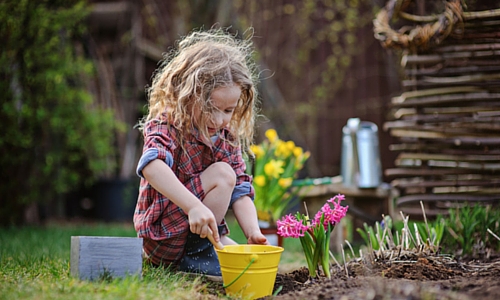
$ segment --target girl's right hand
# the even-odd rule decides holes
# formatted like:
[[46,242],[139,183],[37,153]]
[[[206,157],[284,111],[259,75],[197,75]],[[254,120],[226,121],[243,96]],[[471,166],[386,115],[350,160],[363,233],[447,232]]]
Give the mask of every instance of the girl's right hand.
[[218,243],[220,240],[218,229],[215,217],[213,213],[204,205],[200,201],[200,204],[190,209],[188,213],[188,218],[191,232],[200,235],[201,238],[205,238],[211,233],[214,241]]

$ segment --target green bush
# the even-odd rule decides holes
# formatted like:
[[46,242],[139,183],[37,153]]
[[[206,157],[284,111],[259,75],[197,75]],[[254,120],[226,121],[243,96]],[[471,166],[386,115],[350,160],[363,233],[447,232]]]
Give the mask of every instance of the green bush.
[[80,42],[85,29],[84,19],[88,13],[85,2],[73,0],[45,1],[20,0],[16,1],[1,1],[0,6],[0,36],[3,49],[0,53],[0,89],[3,93],[0,114],[1,133],[0,138],[0,165],[1,171],[0,197],[3,201],[0,210],[0,225],[20,223],[25,205],[30,203],[51,201],[57,196],[83,184],[90,184],[99,172],[109,167],[113,162],[113,134],[118,125],[111,111],[102,110],[95,103],[85,87],[93,72],[93,65],[76,49],[82,49]]

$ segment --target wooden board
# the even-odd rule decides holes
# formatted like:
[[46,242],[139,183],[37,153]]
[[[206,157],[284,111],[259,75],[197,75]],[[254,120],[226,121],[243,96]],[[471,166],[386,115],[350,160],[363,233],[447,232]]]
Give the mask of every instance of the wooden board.
[[436,169],[414,168],[391,168],[385,170],[384,174],[389,177],[403,177],[426,176],[434,176],[432,177],[439,176],[451,175],[462,174],[467,174],[471,173],[467,170],[455,169]]
[[396,188],[403,189],[419,187],[422,188],[447,187],[495,187],[500,186],[500,179],[480,180],[427,180],[419,179],[412,180],[401,178],[391,181],[391,185]]
[[390,187],[386,185],[381,185],[377,188],[360,188],[353,186],[347,186],[340,182],[331,182],[333,183],[325,184],[313,185],[305,187],[299,193],[301,197],[314,197],[327,195],[334,196],[338,194],[342,194],[348,197],[370,198],[374,198],[385,199],[390,195]]
[[104,278],[122,278],[128,276],[142,276],[142,238],[116,237],[78,236],[71,236],[71,243],[70,271],[71,275],[80,279],[93,280]]
[[411,144],[407,143],[408,144],[395,144],[389,145],[389,150],[394,151],[418,151],[422,152],[426,151],[430,153],[438,153],[454,155],[482,155],[487,154],[496,155],[500,155],[500,149],[498,148],[483,147],[467,148],[449,147],[451,146],[446,144],[432,143],[421,143],[419,144],[415,143]]
[[454,155],[448,154],[426,153],[411,153],[405,152],[398,155],[397,159],[407,159],[430,160],[437,160],[450,161],[471,162],[500,162],[500,155]]
[[500,200],[500,195],[474,195],[468,194],[464,195],[456,194],[418,194],[414,195],[411,195],[399,197],[396,201],[396,206],[406,205],[409,204],[423,202],[435,202],[439,201],[462,202],[494,202]]

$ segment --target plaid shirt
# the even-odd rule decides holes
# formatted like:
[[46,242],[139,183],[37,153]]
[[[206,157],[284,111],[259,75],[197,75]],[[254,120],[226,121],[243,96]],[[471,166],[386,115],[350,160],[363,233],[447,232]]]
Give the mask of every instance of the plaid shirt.
[[[241,154],[241,149],[230,145],[224,138],[217,138],[212,147],[207,146],[201,139],[197,132],[184,138],[185,152],[175,138],[178,132],[174,127],[165,122],[154,120],[147,123],[144,129],[144,140],[143,157],[153,153],[153,159],[159,159],[165,161],[171,168],[180,181],[196,196],[202,201],[205,195],[201,183],[200,175],[207,167],[216,162],[227,162],[234,170],[237,177],[236,186],[230,203],[247,194],[253,199],[254,191],[251,182],[251,177],[245,173],[246,166]],[[152,187],[146,179],[142,178],[134,218],[134,226],[138,236],[144,238],[144,249],[150,260],[156,265],[174,263],[179,261],[183,254],[189,228],[187,215],[175,204]],[[230,133],[224,128],[219,134],[228,138]],[[138,169],[138,174],[142,176],[142,169]]]

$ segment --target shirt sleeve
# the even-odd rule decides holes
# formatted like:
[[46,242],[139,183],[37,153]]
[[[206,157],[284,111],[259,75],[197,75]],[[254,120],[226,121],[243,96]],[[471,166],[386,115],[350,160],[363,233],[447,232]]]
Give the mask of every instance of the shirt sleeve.
[[[138,163],[137,170],[136,168],[136,173],[139,177],[144,178],[142,171],[146,165],[147,165],[152,161],[159,158],[159,153],[158,149],[154,148],[148,148],[150,149],[145,150],[142,155]],[[170,167],[172,167],[173,163],[173,158],[171,153],[167,152],[166,154],[165,163]]]
[[230,202],[230,206],[237,200],[244,196],[248,195],[253,201],[254,199],[253,185],[249,182],[242,182],[242,183],[238,185],[234,188]]
[[171,136],[170,126],[157,120],[154,120],[147,123],[144,129],[144,133],[145,141],[143,149],[143,153],[140,159],[135,173],[140,177],[143,178],[142,170],[152,161],[156,159],[162,160],[171,168],[173,164],[172,150],[175,149],[175,144]]
[[239,199],[244,196],[249,196],[253,202],[254,198],[254,189],[252,185],[252,177],[246,173],[246,165],[244,161],[241,153],[241,149],[238,147],[234,149],[231,160],[231,164],[236,174],[237,178],[236,185],[233,191],[230,203],[230,208],[233,203]]

